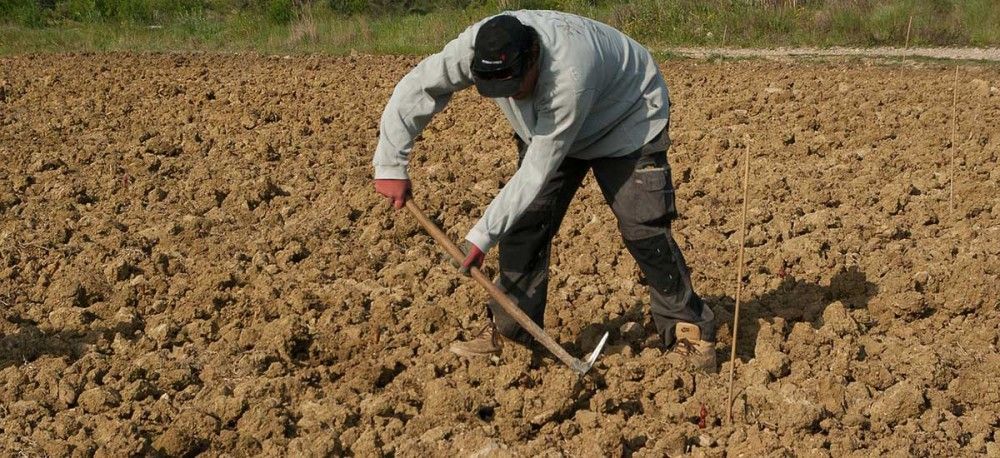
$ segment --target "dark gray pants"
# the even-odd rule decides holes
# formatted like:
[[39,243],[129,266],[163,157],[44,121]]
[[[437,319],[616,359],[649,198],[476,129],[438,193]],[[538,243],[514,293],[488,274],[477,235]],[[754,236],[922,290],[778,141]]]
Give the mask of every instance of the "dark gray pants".
[[[566,158],[525,212],[499,242],[500,274],[497,285],[511,297],[529,317],[542,327],[546,301],[551,240],[557,231],[572,199],[588,170],[592,169],[603,195],[615,214],[624,243],[644,274],[651,296],[651,314],[665,346],[671,346],[675,340],[674,327],[678,321],[698,324],[704,340],[715,341],[714,314],[693,290],[687,265],[670,231],[670,222],[677,216],[670,170],[667,160],[666,147],[670,144],[658,138],[628,156],[590,160]],[[524,339],[526,332],[492,300],[489,308],[500,333],[512,339]],[[518,138],[522,159],[526,148]]]

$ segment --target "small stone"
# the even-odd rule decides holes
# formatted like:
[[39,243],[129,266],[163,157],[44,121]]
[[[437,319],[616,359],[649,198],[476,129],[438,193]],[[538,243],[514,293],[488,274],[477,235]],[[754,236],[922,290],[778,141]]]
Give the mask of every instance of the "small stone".
[[840,301],[836,301],[826,307],[823,313],[821,326],[839,336],[852,335],[859,333],[859,327],[856,321],[849,314],[844,304]]
[[121,399],[117,392],[101,387],[95,387],[81,393],[77,399],[78,403],[86,413],[99,413],[116,406],[120,403]]
[[249,130],[254,128],[257,124],[256,119],[248,115],[244,115],[240,120],[242,127]]
[[907,419],[917,417],[924,409],[926,402],[924,391],[909,381],[903,381],[889,388],[873,402],[869,409],[871,419],[892,426],[901,423]]
[[292,241],[282,250],[277,253],[276,258],[280,265],[287,267],[303,260],[309,256],[310,252],[300,241]]
[[111,283],[128,280],[135,269],[127,260],[121,259],[117,259],[110,264],[106,270],[105,273]]
[[533,425],[542,425],[546,423],[554,417],[557,412],[555,409],[548,409],[534,416],[529,422]]
[[79,391],[72,385],[65,381],[61,381],[57,389],[57,398],[60,404],[66,408],[74,405],[78,398]]
[[361,400],[360,405],[361,413],[366,417],[390,417],[394,412],[392,403],[384,396],[373,395]]
[[679,428],[673,428],[658,442],[658,448],[662,448],[669,456],[681,456],[686,452],[687,444],[687,438],[684,431]]
[[746,388],[747,402],[751,408],[761,412],[760,420],[775,425],[783,430],[802,431],[812,430],[823,418],[824,408],[811,400],[807,392],[791,384],[783,384],[774,389],[757,385]]
[[162,323],[157,324],[147,331],[147,336],[149,337],[162,346],[167,343],[176,335],[179,330],[177,324],[171,321],[167,321]]
[[58,277],[48,288],[47,295],[52,301],[79,307],[87,306],[87,292],[80,280],[71,275],[64,275]]
[[698,436],[698,445],[701,447],[713,447],[716,443],[715,439],[707,435],[702,434]]
[[791,360],[786,354],[774,351],[769,351],[756,356],[754,361],[762,370],[766,372],[769,377],[769,382],[787,376],[790,372],[790,368]]
[[446,439],[449,436],[451,427],[447,426],[438,426],[427,431],[420,436],[420,440],[428,443],[435,444]]
[[575,415],[576,422],[580,424],[581,428],[588,429],[593,429],[598,427],[599,423],[599,419],[598,414],[592,411],[588,410],[578,410]]
[[208,437],[215,434],[219,426],[219,422],[209,415],[192,409],[181,412],[164,433],[154,441],[153,448],[170,456],[182,456],[193,455],[204,449],[208,442]]
[[127,386],[123,391],[124,398],[129,401],[136,402],[144,400],[152,396],[156,393],[156,388],[146,380],[136,380]]
[[643,337],[644,333],[643,327],[639,324],[635,322],[627,322],[621,326],[619,330],[621,335],[621,338],[626,341],[637,341]]
[[745,430],[741,428],[738,428],[731,434],[727,441],[728,444],[739,444],[745,441],[747,437],[747,434]]
[[167,138],[159,136],[146,143],[146,152],[159,156],[165,156],[170,157],[179,155],[181,151],[180,145]]
[[488,442],[476,451],[470,455],[469,454],[470,458],[483,458],[502,454],[498,451],[502,449],[502,447],[492,440],[488,440]]
[[[383,444],[379,437],[373,429],[366,429],[359,435],[357,440],[351,445],[351,451],[354,455],[361,456],[385,456],[381,448]],[[480,456],[487,456],[484,454]]]
[[58,308],[49,313],[49,322],[52,328],[68,335],[83,335],[89,330],[87,325],[90,320],[88,317],[93,317],[85,309],[72,307],[74,308]]

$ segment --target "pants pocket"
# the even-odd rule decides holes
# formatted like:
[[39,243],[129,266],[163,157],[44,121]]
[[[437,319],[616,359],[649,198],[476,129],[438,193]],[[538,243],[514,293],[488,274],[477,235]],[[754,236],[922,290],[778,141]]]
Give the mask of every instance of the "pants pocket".
[[666,208],[667,218],[672,221],[679,216],[677,210],[675,196],[675,191],[672,184],[672,178],[670,166],[666,166],[664,172],[666,183],[663,191]]
[[671,220],[677,217],[675,194],[672,184],[670,167],[665,164],[658,166],[641,168],[634,173],[634,185],[638,195],[637,204],[635,208],[635,218],[637,223],[651,225],[665,225]]
[[666,187],[666,177],[662,168],[651,168],[635,171],[633,178],[633,187],[635,194],[632,218],[636,224],[647,226],[660,226],[665,223],[666,209],[666,203],[664,191]]

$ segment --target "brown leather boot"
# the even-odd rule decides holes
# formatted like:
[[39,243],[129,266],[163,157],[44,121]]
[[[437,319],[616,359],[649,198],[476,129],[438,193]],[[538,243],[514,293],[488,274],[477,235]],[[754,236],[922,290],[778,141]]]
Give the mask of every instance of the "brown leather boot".
[[502,348],[501,337],[492,321],[484,327],[477,337],[467,341],[457,341],[452,343],[449,347],[450,351],[460,356],[475,357],[489,356],[499,354]]
[[680,356],[691,365],[694,370],[709,373],[715,373],[717,368],[715,348],[713,343],[701,339],[701,335],[700,328],[694,324],[682,322],[678,322],[675,329],[676,342],[670,353]]

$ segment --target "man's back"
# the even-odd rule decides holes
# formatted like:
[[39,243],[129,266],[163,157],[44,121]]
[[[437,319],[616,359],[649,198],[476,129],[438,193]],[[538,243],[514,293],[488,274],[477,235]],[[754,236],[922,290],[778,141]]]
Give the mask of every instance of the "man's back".
[[[614,28],[593,20],[562,12],[522,10],[509,13],[536,31],[540,39],[542,52],[541,73],[534,97],[523,101],[508,99],[495,99],[522,139],[529,143],[534,133],[532,123],[537,111],[547,109],[559,91],[593,91],[593,102],[568,155],[585,159],[628,154],[649,141],[665,127],[668,119],[669,101],[666,86],[650,54],[644,47]],[[481,23],[469,28],[476,30]]]
[[[538,56],[532,60],[536,79],[529,97],[494,98],[517,134],[527,144],[518,169],[465,238],[485,253],[525,210],[547,180],[566,158],[587,160],[628,156],[656,138],[667,139],[662,133],[668,125],[669,99],[663,78],[647,50],[617,30],[596,21],[561,12],[521,10],[504,14],[515,17],[517,26],[530,28],[538,37]],[[472,68],[477,36],[484,25],[495,20],[508,21],[501,15],[488,18],[469,27],[440,52],[423,60],[397,84],[381,119],[380,136],[373,161],[376,179],[408,179],[406,169],[414,141],[434,114],[444,109],[454,92],[475,84]],[[490,64],[493,60],[479,60],[476,64]],[[496,58],[504,62],[503,54]]]

